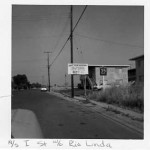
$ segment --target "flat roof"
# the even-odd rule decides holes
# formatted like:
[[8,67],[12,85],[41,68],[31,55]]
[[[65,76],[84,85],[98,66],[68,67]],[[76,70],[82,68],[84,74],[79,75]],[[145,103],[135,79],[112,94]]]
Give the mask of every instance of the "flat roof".
[[142,55],[135,57],[128,60],[136,60],[142,58],[144,58],[144,55]]
[[96,67],[130,67],[130,65],[96,65],[90,64],[87,66]]

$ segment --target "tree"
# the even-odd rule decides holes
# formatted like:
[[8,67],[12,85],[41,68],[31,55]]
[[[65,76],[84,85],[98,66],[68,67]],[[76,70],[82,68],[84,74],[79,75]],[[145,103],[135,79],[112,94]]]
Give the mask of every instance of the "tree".
[[31,86],[33,88],[41,88],[41,84],[37,82],[36,83],[32,83]]
[[13,80],[14,84],[17,85],[17,88],[20,89],[22,88],[25,89],[29,88],[30,82],[28,80],[26,75],[25,74],[21,75],[19,74],[15,76],[14,75]]

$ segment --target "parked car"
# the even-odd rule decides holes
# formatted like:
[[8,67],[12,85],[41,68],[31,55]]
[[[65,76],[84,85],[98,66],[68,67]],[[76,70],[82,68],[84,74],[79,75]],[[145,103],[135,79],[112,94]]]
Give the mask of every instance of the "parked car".
[[47,88],[46,87],[42,87],[41,90],[41,91],[45,92],[43,91],[47,91]]

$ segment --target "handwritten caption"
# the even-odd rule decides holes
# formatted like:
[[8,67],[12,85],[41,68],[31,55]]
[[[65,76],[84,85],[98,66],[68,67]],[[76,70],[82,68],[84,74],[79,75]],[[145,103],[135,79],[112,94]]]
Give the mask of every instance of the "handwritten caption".
[[98,148],[106,148],[111,149],[112,147],[112,145],[111,144],[106,142],[103,140],[98,140],[98,142],[93,142],[93,140],[84,140],[80,142],[81,141],[75,140],[69,140],[65,141],[61,140],[33,140],[9,140],[8,142],[8,146],[11,148],[28,147],[41,147],[45,148],[50,147],[68,147],[77,148],[81,147]]

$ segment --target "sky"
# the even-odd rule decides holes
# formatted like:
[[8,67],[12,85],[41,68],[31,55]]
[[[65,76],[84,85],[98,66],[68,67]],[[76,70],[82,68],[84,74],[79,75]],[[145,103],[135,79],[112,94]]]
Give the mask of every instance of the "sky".
[[[53,61],[63,46],[67,39],[70,33],[70,6],[68,5],[12,5],[12,76],[19,74],[26,74],[30,83],[37,82],[43,84],[47,84],[47,55],[43,52],[50,51],[50,64],[53,62],[50,72],[52,85],[57,84],[64,85],[65,81],[65,73],[67,76],[67,82],[70,83],[70,75],[68,75],[67,66],[70,61],[70,42],[69,40],[60,54],[54,62]],[[100,65],[130,65],[134,66],[134,62],[129,61],[129,59],[140,55],[144,54],[144,6],[107,6],[89,5],[86,9],[73,34],[73,45],[74,63],[82,63]],[[73,5],[73,25],[74,27],[85,6],[83,5]],[[75,83],[78,83],[79,76],[75,76]]]
[[[47,58],[43,51],[51,51],[53,52],[50,57],[50,61],[54,61],[53,60],[60,50],[68,37],[70,29],[70,19],[69,21],[70,6],[53,6],[51,5],[66,4],[68,5],[73,4],[89,4],[82,18],[74,32],[74,61],[77,62],[92,64],[129,64],[134,63],[129,61],[130,58],[140,55],[144,53],[144,78],[146,82],[144,82],[144,102],[145,106],[144,108],[145,128],[144,140],[136,142],[129,140],[110,141],[117,148],[127,147],[129,149],[136,149],[136,147],[143,149],[143,147],[149,147],[149,131],[149,127],[150,123],[149,118],[150,111],[149,106],[149,86],[150,80],[149,76],[150,72],[149,67],[150,62],[149,55],[150,57],[149,49],[150,45],[149,38],[150,32],[149,28],[150,24],[150,5],[149,0],[104,0],[89,0],[83,1],[75,0],[61,0],[61,2],[57,0],[53,1],[45,0],[14,0],[12,1],[7,0],[1,1],[0,10],[0,34],[1,40],[0,45],[1,49],[0,58],[1,63],[0,64],[1,71],[0,76],[0,81],[2,86],[0,86],[0,132],[2,136],[0,144],[4,145],[10,139],[11,125],[11,95],[11,76],[18,74],[26,74],[30,82],[43,82],[47,83]],[[70,42],[68,42],[60,55],[51,67],[51,79],[52,83],[64,84],[65,80],[65,73],[67,73],[67,65],[70,60]],[[85,6],[74,6],[73,13],[73,21],[75,25]],[[47,4],[50,6],[36,6],[41,4]],[[70,75],[67,75],[68,83],[70,80]],[[38,4],[35,6],[28,6],[31,4]],[[27,7],[22,5],[29,4]],[[13,4],[19,4],[15,7]],[[108,5],[106,6],[99,6],[97,5]]]

